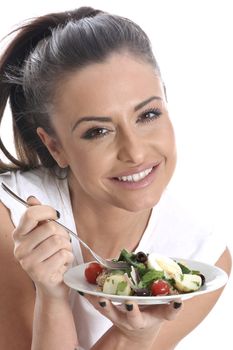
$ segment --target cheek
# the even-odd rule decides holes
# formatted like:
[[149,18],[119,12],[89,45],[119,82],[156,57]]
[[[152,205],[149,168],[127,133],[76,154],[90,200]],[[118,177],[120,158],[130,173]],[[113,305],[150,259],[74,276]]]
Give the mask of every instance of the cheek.
[[154,139],[164,156],[169,157],[176,156],[176,148],[175,137],[173,127],[169,119],[166,120],[161,124],[159,128],[156,132],[154,136]]
[[174,132],[172,127],[171,126],[170,130],[167,135],[166,149],[165,152],[166,152],[165,156],[170,167],[172,174],[176,166],[177,158],[176,145]]
[[160,149],[160,153],[162,154],[166,161],[167,167],[168,172],[173,172],[175,168],[176,164],[177,157],[176,148],[175,136],[173,128],[171,122],[168,120],[166,124],[160,131],[161,131],[159,137],[159,143],[158,148]]
[[93,178],[97,180],[104,168],[104,164],[103,159],[105,158],[101,156],[101,154],[94,149],[90,150],[85,149],[78,147],[73,147],[73,150],[71,154],[70,152],[69,159],[69,164],[72,171],[75,175],[75,176],[80,183],[84,183],[88,178],[88,181],[93,180]]
[[94,161],[94,157],[93,159],[89,153],[88,156],[84,154],[78,156],[74,156],[71,162],[72,165],[78,173],[83,175],[84,176],[88,177],[96,172],[96,167],[94,166],[95,162]]
[[170,155],[171,157],[173,157],[171,156],[176,157],[176,145],[174,132],[172,128],[168,131],[166,139],[166,147],[167,151]]

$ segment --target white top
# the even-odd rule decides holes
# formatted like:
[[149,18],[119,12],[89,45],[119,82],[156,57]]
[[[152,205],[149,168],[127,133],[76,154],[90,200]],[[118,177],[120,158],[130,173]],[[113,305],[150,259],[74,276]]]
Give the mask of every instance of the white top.
[[[215,234],[206,228],[199,225],[171,198],[166,190],[159,203],[154,207],[147,227],[137,248],[137,251],[143,251],[148,253],[155,252],[169,256],[197,260],[211,264],[215,263],[223,252],[226,246],[221,237]],[[10,172],[0,175],[0,181],[6,183],[9,187],[23,198],[26,199],[32,194],[39,199],[41,203],[50,205],[59,211],[61,215],[60,221],[76,233],[76,228],[71,205],[67,181],[58,179],[51,175],[49,171],[42,168],[25,172]],[[80,343],[85,350],[89,349],[107,330],[112,325],[110,321],[100,314],[85,298],[80,296],[77,292],[71,291],[70,296],[70,300],[74,316]],[[22,214],[25,210],[24,206],[16,201],[11,197],[0,187],[0,199],[4,204],[10,210],[13,223],[17,225]],[[83,259],[78,240],[72,239],[73,250],[75,257],[74,265],[83,263]]]

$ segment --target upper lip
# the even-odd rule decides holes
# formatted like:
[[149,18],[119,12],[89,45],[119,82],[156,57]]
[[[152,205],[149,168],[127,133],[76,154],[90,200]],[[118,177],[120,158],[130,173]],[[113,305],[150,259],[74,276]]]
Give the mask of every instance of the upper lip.
[[128,176],[139,173],[146,170],[154,167],[160,164],[160,161],[159,161],[151,163],[145,164],[144,164],[140,166],[128,169],[125,170],[115,176],[114,177],[114,178],[118,178],[124,176]]

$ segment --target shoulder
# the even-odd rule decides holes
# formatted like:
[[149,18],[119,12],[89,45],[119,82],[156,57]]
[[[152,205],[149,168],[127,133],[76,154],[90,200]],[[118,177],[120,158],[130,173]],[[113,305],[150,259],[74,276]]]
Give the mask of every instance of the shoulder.
[[[59,186],[61,186],[62,181],[66,180],[61,180],[54,175],[50,170],[43,167],[38,168],[23,172],[19,170],[15,171],[7,172],[0,175],[0,182],[4,183],[8,186],[14,191],[24,198],[28,198],[31,194],[39,197],[37,198],[43,202],[44,197],[45,197],[47,192],[52,192],[56,191]],[[5,198],[5,191],[0,187],[0,199]]]
[[[0,175],[0,182],[4,183],[11,189],[21,197],[25,200],[32,195],[36,196],[42,203],[49,204],[50,200],[54,199],[57,188],[57,183],[55,178],[49,170],[42,167],[32,170],[23,172],[18,170],[4,173]],[[12,219],[15,226],[18,222],[25,209],[22,205],[10,197],[4,190],[0,185],[0,199],[3,204],[10,210]]]
[[[68,185],[66,178],[62,178],[62,173],[60,178],[51,171],[43,167],[39,167],[39,168],[24,172],[20,171],[14,171],[5,173],[0,175],[0,183],[3,182],[8,186],[16,193],[25,200],[30,196],[35,196],[41,203],[55,207],[61,213],[63,218],[72,216]],[[13,223],[17,225],[22,215],[25,210],[24,206],[16,201],[6,193],[0,185],[0,201],[9,209]]]
[[45,178],[49,178],[49,173],[51,178],[51,173],[47,169],[43,167],[38,167],[40,168],[33,169],[26,171],[16,170],[14,171],[10,171],[0,174],[0,182],[4,182],[5,183],[9,186],[19,190],[26,190],[28,189],[24,187],[26,183],[29,187],[33,184],[42,182]]

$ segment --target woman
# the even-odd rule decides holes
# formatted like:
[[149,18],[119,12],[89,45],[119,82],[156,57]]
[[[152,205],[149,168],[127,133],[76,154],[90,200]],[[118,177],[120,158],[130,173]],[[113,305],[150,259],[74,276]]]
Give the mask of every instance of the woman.
[[81,8],[77,10],[40,17],[20,29],[1,59],[1,108],[2,114],[9,97],[14,126],[14,135],[18,158],[12,157],[1,142],[1,149],[13,165],[1,163],[2,174],[1,179],[24,198],[28,198],[29,207],[26,211],[1,190],[1,231],[0,235],[1,297],[1,348],[20,349],[64,349],[68,350],[80,346],[85,349],[171,349],[203,319],[215,304],[222,290],[186,301],[184,309],[181,303],[148,307],[142,310],[134,303],[126,303],[124,308],[119,309],[106,300],[71,292],[63,282],[63,274],[70,266],[93,260],[90,254],[50,219],[59,220],[74,231],[102,257],[115,258],[122,248],[133,251],[159,252],[169,256],[178,256],[214,263],[230,273],[230,255],[223,243],[214,235],[194,224],[167,194],[165,190],[174,172],[176,160],[175,140],[172,126],[167,109],[165,88],[147,36],[136,24],[126,19],[89,8]]

